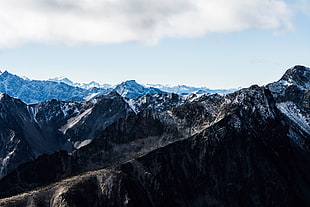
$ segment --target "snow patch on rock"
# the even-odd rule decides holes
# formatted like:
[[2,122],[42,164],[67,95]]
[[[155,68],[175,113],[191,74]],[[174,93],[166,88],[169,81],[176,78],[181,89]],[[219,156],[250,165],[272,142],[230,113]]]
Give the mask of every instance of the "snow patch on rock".
[[277,108],[291,120],[295,123],[305,132],[310,135],[310,128],[309,123],[307,119],[300,111],[296,105],[292,102],[281,102],[283,103],[278,103],[276,104]]
[[92,140],[93,139],[85,139],[87,140],[79,141],[78,141],[73,144],[74,148],[78,149],[89,144]]
[[70,118],[67,122],[67,124],[66,124],[59,129],[59,131],[63,133],[64,134],[66,134],[67,130],[71,128],[75,125],[85,116],[89,115],[92,111],[93,108],[90,108],[86,110],[82,113],[74,117]]

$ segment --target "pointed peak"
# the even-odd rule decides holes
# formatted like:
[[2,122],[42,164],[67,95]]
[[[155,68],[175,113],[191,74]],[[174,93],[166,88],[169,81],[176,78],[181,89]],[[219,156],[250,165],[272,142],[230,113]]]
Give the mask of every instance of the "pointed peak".
[[138,89],[144,88],[144,86],[138,83],[134,80],[129,80],[125,81],[117,85],[116,85],[115,89],[119,90],[117,89],[121,88],[140,88]]
[[136,80],[128,80],[126,81],[121,83],[121,84],[130,85],[141,85],[137,83]]
[[301,74],[305,72],[305,71],[309,71],[310,73],[310,68],[306,67],[302,65],[296,65],[292,67],[287,70],[284,75],[285,76],[286,74],[291,75],[300,73]]
[[18,76],[9,72],[6,70],[4,72],[0,73],[1,76],[6,78],[7,77],[15,77],[22,78]]
[[133,83],[137,83],[136,80],[128,80],[124,82]]
[[74,84],[71,80],[66,77],[62,76],[58,77],[48,79],[48,81],[51,81],[59,83],[64,83],[70,85],[74,85]]
[[281,80],[294,80],[305,79],[305,77],[308,81],[310,78],[310,68],[301,65],[297,65],[293,67],[289,69],[288,69],[282,77]]
[[9,75],[10,73],[6,70],[1,74],[4,75]]
[[302,71],[306,70],[310,70],[310,68],[306,67],[302,65],[296,65],[290,69],[295,70],[304,70]]
[[306,89],[310,87],[310,68],[300,65],[296,65],[296,66],[289,68],[284,74],[279,81],[275,82],[276,83],[281,83],[287,85],[294,85],[300,88]]
[[14,99],[12,97],[5,93],[0,93],[0,100]]
[[68,81],[73,82],[71,80],[65,77],[60,80]]

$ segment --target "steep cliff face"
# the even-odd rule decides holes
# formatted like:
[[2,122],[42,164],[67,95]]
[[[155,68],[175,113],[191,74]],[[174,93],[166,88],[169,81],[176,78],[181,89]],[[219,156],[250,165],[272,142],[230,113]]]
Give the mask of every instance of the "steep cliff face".
[[26,107],[20,100],[14,99],[5,94],[0,94],[0,128],[1,126],[0,135],[0,178],[8,172],[14,169],[19,165],[24,162],[28,161],[35,158],[35,156],[30,147],[23,132],[24,127],[25,125],[32,126],[25,121],[30,118]]
[[310,99],[310,68],[302,66],[296,66],[289,69],[283,76],[279,81],[266,85],[271,90],[276,102],[277,102],[276,106],[281,112],[288,123],[293,127],[298,127],[301,129],[297,132],[289,131],[289,136],[294,140],[295,144],[309,151],[309,139],[298,138],[296,134],[302,134],[308,138],[310,135],[310,109],[309,105]]

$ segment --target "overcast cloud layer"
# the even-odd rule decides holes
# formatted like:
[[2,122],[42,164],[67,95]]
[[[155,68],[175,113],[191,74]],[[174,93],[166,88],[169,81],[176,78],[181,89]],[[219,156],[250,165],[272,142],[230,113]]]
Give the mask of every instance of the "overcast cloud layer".
[[286,2],[279,0],[0,0],[0,47],[9,47],[32,42],[57,43],[73,45],[77,44],[126,42],[135,41],[146,43],[155,43],[164,37],[192,37],[201,36],[213,32],[221,33],[239,31],[250,29],[264,29],[276,31],[286,31],[291,29],[293,12]]

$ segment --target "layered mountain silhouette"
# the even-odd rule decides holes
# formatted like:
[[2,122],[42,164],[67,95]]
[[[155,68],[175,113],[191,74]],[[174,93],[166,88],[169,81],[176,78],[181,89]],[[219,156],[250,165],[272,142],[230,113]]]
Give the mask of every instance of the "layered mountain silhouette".
[[187,95],[191,93],[195,93],[199,94],[206,93],[227,93],[235,91],[237,89],[231,89],[227,90],[223,89],[216,90],[212,90],[205,87],[191,87],[183,85],[181,86],[164,86],[160,84],[153,85],[151,84],[144,86],[138,83],[134,80],[128,80],[114,86],[107,84],[100,84],[93,81],[87,84],[85,83],[75,83],[67,78],[63,77],[50,79],[46,81],[42,80],[32,80],[12,74],[7,71],[3,72],[0,71],[0,93],[6,93],[12,97],[17,98],[28,104],[43,102],[51,99],[55,99],[63,101],[86,101],[99,96],[108,94],[110,92],[114,91],[127,98],[137,98],[137,97],[149,94],[166,93],[176,93],[182,95]]
[[[310,196],[310,69],[303,66],[295,66],[287,71],[280,80],[261,87],[255,85],[229,94],[193,94],[185,96],[167,93],[149,94],[133,99],[127,99],[115,92],[84,102],[60,102],[55,100],[27,106],[19,100],[3,95],[0,100],[1,118],[5,130],[1,135],[1,140],[6,140],[0,149],[7,147],[1,163],[12,157],[19,158],[28,153],[31,161],[11,168],[0,181],[0,206],[186,206],[310,206]],[[42,145],[45,140],[57,140],[60,151],[50,154]],[[29,138],[22,133],[32,130],[31,126],[41,132],[39,142],[29,134]],[[46,138],[55,128],[61,136]],[[43,112],[39,113],[38,109],[40,104]],[[18,148],[23,143],[28,143],[24,147]]]

